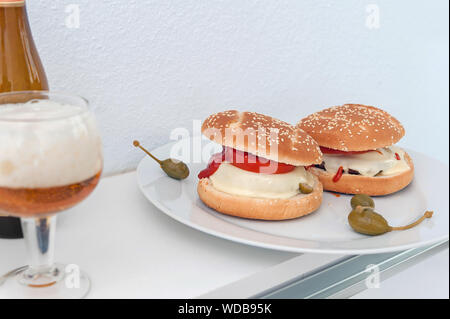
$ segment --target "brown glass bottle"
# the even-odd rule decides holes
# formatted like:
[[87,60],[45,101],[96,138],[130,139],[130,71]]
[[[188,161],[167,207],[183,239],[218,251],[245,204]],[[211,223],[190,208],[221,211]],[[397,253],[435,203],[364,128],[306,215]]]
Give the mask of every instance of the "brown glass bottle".
[[[48,81],[32,36],[27,14],[26,5],[24,0],[0,0],[0,93],[16,91],[43,90],[49,90]],[[5,217],[0,210],[0,238],[22,238],[22,232],[19,219],[10,217]]]

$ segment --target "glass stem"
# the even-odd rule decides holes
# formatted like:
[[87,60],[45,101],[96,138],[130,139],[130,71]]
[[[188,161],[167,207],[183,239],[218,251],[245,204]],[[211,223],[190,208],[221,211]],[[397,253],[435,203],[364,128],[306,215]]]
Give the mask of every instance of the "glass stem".
[[29,267],[23,274],[21,281],[26,285],[38,287],[43,286],[47,286],[56,282],[59,276],[58,271],[54,265],[54,244],[56,220],[56,216],[48,216],[50,217],[34,218],[21,218],[23,231],[29,258]]

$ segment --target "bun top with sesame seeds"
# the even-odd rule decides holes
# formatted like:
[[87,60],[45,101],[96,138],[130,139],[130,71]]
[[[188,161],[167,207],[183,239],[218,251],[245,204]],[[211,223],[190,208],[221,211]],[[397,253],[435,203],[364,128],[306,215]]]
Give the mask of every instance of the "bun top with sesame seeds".
[[202,133],[211,140],[222,145],[253,154],[264,158],[283,163],[298,166],[306,166],[322,163],[322,154],[318,145],[313,138],[301,129],[280,120],[265,115],[252,112],[240,112],[235,110],[231,110],[214,114],[210,116],[203,122],[202,129]]
[[398,120],[386,112],[376,107],[357,104],[348,104],[340,106],[335,106],[315,113],[301,120],[296,126],[302,129],[312,136],[321,146],[342,151],[365,151],[390,146],[398,142],[405,134],[405,129]]

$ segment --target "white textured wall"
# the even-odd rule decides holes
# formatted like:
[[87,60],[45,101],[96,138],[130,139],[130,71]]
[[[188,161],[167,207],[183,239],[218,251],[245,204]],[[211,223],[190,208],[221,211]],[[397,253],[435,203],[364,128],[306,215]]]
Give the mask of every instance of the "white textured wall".
[[[394,114],[405,124],[408,133],[401,144],[448,161],[449,114],[448,1],[374,0],[319,1],[315,0],[177,0],[66,0],[62,1],[27,0],[33,31],[53,89],[75,92],[89,98],[95,106],[104,139],[107,172],[111,173],[134,167],[143,154],[131,147],[132,139],[137,138],[151,148],[167,142],[171,128],[182,126],[190,127],[192,118],[201,119],[214,112],[234,107],[262,112],[293,122],[322,107],[350,102],[357,102],[381,106]],[[366,5],[378,4],[380,11],[380,29],[366,28]],[[80,29],[66,28],[66,9],[69,4],[80,5]]]

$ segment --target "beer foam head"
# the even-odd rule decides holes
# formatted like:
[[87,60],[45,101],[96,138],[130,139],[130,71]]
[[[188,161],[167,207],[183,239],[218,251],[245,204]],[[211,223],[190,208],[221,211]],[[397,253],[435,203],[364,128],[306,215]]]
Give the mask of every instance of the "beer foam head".
[[103,161],[101,141],[95,121],[91,113],[84,107],[65,104],[49,100],[34,100],[26,103],[8,104],[0,104],[0,187],[17,188],[45,188],[71,185],[92,178],[101,171]]

